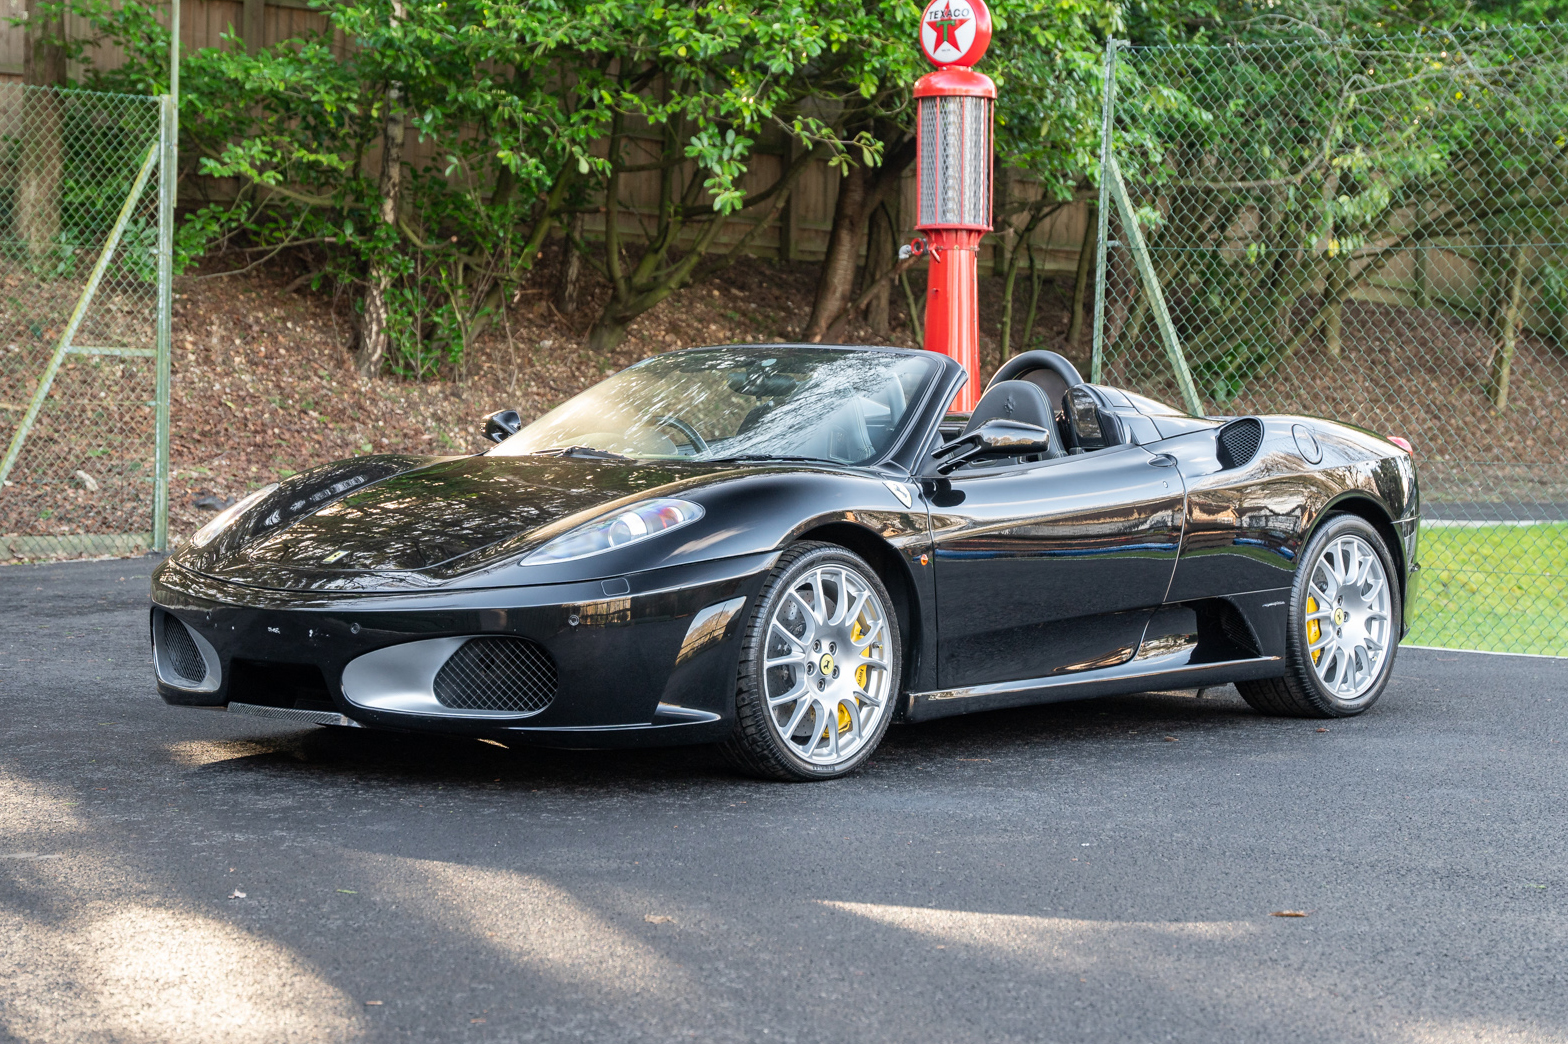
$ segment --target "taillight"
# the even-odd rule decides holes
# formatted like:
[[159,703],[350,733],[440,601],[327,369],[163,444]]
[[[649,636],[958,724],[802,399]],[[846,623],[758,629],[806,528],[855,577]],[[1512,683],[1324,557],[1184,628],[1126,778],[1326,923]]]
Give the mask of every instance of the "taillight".
[[1407,439],[1397,436],[1386,436],[1387,440],[1408,453],[1413,454],[1413,446]]

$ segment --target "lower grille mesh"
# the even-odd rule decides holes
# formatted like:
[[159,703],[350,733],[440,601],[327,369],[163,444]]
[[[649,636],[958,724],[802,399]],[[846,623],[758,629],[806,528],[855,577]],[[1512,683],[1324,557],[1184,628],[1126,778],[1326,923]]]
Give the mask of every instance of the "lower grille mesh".
[[171,670],[182,679],[197,684],[205,680],[207,673],[206,663],[185,625],[172,615],[163,613],[160,641],[165,655],[165,661]]
[[445,663],[435,677],[433,687],[435,697],[444,706],[456,709],[509,711],[519,713],[533,713],[545,709],[553,699],[557,688],[557,671],[552,659],[540,645],[526,639],[508,636],[474,638],[465,643]]

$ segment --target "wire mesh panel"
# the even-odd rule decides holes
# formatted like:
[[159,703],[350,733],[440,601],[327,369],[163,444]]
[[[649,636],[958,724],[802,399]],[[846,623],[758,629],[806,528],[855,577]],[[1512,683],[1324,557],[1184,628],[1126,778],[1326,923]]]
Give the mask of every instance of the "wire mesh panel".
[[1423,485],[1422,588],[1412,612],[1410,643],[1568,655],[1568,133],[1568,26],[1543,26],[1331,42],[1280,42],[1247,46],[1114,48],[1106,252],[1095,364],[1103,380],[1180,404],[1186,391],[1210,414],[1299,413],[1342,420],[1413,441]]
[[160,103],[157,99],[0,83],[0,455],[0,560],[133,552],[151,547],[154,524],[158,269]]
[[959,226],[988,227],[991,220],[991,128],[993,103],[990,98],[961,96],[931,96],[917,99],[920,143],[919,156],[919,197],[918,226]]

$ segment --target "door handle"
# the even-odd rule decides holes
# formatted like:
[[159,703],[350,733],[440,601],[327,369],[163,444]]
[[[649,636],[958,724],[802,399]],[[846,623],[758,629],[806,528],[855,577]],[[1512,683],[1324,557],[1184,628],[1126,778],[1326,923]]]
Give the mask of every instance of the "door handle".
[[1177,459],[1172,455],[1168,453],[1160,453],[1152,456],[1149,462],[1152,466],[1161,467],[1173,467],[1177,465]]

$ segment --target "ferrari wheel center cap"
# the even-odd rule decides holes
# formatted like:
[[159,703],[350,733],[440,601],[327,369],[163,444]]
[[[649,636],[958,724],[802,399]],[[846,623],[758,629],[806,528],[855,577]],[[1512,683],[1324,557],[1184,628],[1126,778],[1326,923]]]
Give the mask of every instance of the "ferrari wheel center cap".
[[834,660],[832,654],[823,654],[819,663],[819,669],[824,676],[831,677],[834,666]]
[[1342,608],[1336,608],[1334,612],[1333,619],[1336,626],[1343,626],[1348,618],[1347,612]]

